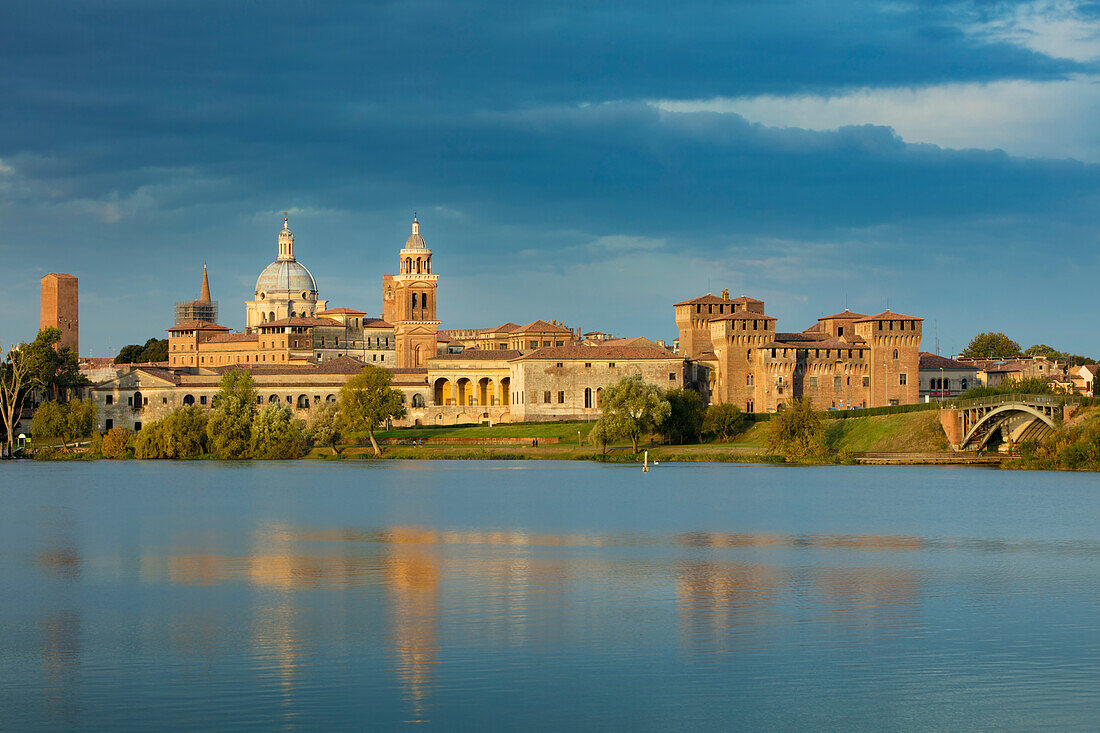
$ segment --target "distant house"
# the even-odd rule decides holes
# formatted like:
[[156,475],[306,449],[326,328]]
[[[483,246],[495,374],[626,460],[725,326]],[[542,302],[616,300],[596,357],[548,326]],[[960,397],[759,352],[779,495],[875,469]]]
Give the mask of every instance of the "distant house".
[[977,374],[978,370],[971,364],[959,361],[928,352],[919,352],[919,398],[921,402],[949,399],[958,396],[979,383]]
[[1075,367],[1070,370],[1070,375],[1074,381],[1074,391],[1080,394],[1095,395],[1098,391],[1098,385],[1097,377],[1100,376],[1100,364],[1092,364]]

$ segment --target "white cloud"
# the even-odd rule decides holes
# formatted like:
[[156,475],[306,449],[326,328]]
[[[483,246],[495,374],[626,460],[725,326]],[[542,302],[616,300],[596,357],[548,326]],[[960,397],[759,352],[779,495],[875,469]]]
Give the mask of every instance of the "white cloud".
[[1066,80],[1043,82],[1014,80],[985,83],[956,83],[917,88],[866,88],[835,95],[762,96],[695,100],[658,100],[651,103],[660,109],[673,112],[709,112],[737,114],[768,126],[829,130],[848,125],[876,124],[890,127],[907,142],[929,143],[948,148],[1002,149],[1011,154],[1028,157],[1073,158],[1090,162],[1100,162],[1100,137],[1094,122],[1100,111],[1100,76],[1079,76]]
[[14,174],[15,170],[11,165],[6,164],[2,158],[0,158],[0,176],[5,175],[10,175]]
[[979,38],[1012,43],[1052,57],[1072,59],[1083,62],[1100,60],[1100,15],[1086,13],[1082,11],[1083,4],[1073,0],[1037,0],[1015,6],[1007,15],[991,20],[975,21],[967,27],[968,32]]

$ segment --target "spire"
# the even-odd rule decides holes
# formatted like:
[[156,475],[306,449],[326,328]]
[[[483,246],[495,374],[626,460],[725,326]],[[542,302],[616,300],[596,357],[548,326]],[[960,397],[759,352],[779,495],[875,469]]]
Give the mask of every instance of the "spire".
[[288,212],[284,210],[284,230],[288,230]]
[[414,218],[412,224],[412,235],[419,235],[419,225],[417,217],[414,211]]
[[201,303],[207,304],[211,302],[211,297],[208,279],[206,262],[204,263],[202,283],[199,301]]

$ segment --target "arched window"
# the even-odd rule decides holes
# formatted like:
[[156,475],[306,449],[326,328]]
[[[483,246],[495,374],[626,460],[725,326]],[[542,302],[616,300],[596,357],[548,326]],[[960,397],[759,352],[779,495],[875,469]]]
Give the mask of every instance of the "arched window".
[[960,384],[961,390],[965,391],[967,390],[968,380],[964,378],[960,380]]
[[296,405],[298,409],[304,409],[309,408],[310,404],[307,396],[303,394],[298,396]]
[[746,385],[749,386],[753,386],[754,382],[754,378],[752,373],[748,373],[747,375],[746,373]]
[[269,313],[268,322],[272,322],[276,320],[275,314],[273,311]]
[[596,407],[598,408],[602,406],[602,387],[596,389]]
[[592,392],[591,388],[586,387],[584,391],[584,406],[587,410],[592,407]]
[[412,405],[414,408],[423,407],[425,406],[425,402],[424,397],[419,393],[415,393],[412,398]]
[[746,360],[751,361],[752,357],[752,351],[753,350],[749,349],[746,352]]
[[421,308],[428,308],[428,293],[421,293]]
[[193,405],[195,402],[194,395],[186,394],[183,399],[183,405]]
[[268,396],[268,403],[275,403],[279,401],[278,395],[272,394]]
[[411,297],[411,301],[412,307],[413,310],[417,309],[417,294],[414,292]]
[[893,359],[896,360],[899,358],[899,353],[897,349],[893,349]]

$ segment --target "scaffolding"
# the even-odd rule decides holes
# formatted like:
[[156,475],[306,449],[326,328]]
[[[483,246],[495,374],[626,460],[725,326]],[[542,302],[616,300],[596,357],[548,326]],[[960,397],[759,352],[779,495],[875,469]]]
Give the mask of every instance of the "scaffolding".
[[218,301],[197,301],[175,302],[175,325],[188,321],[201,321],[218,324]]

